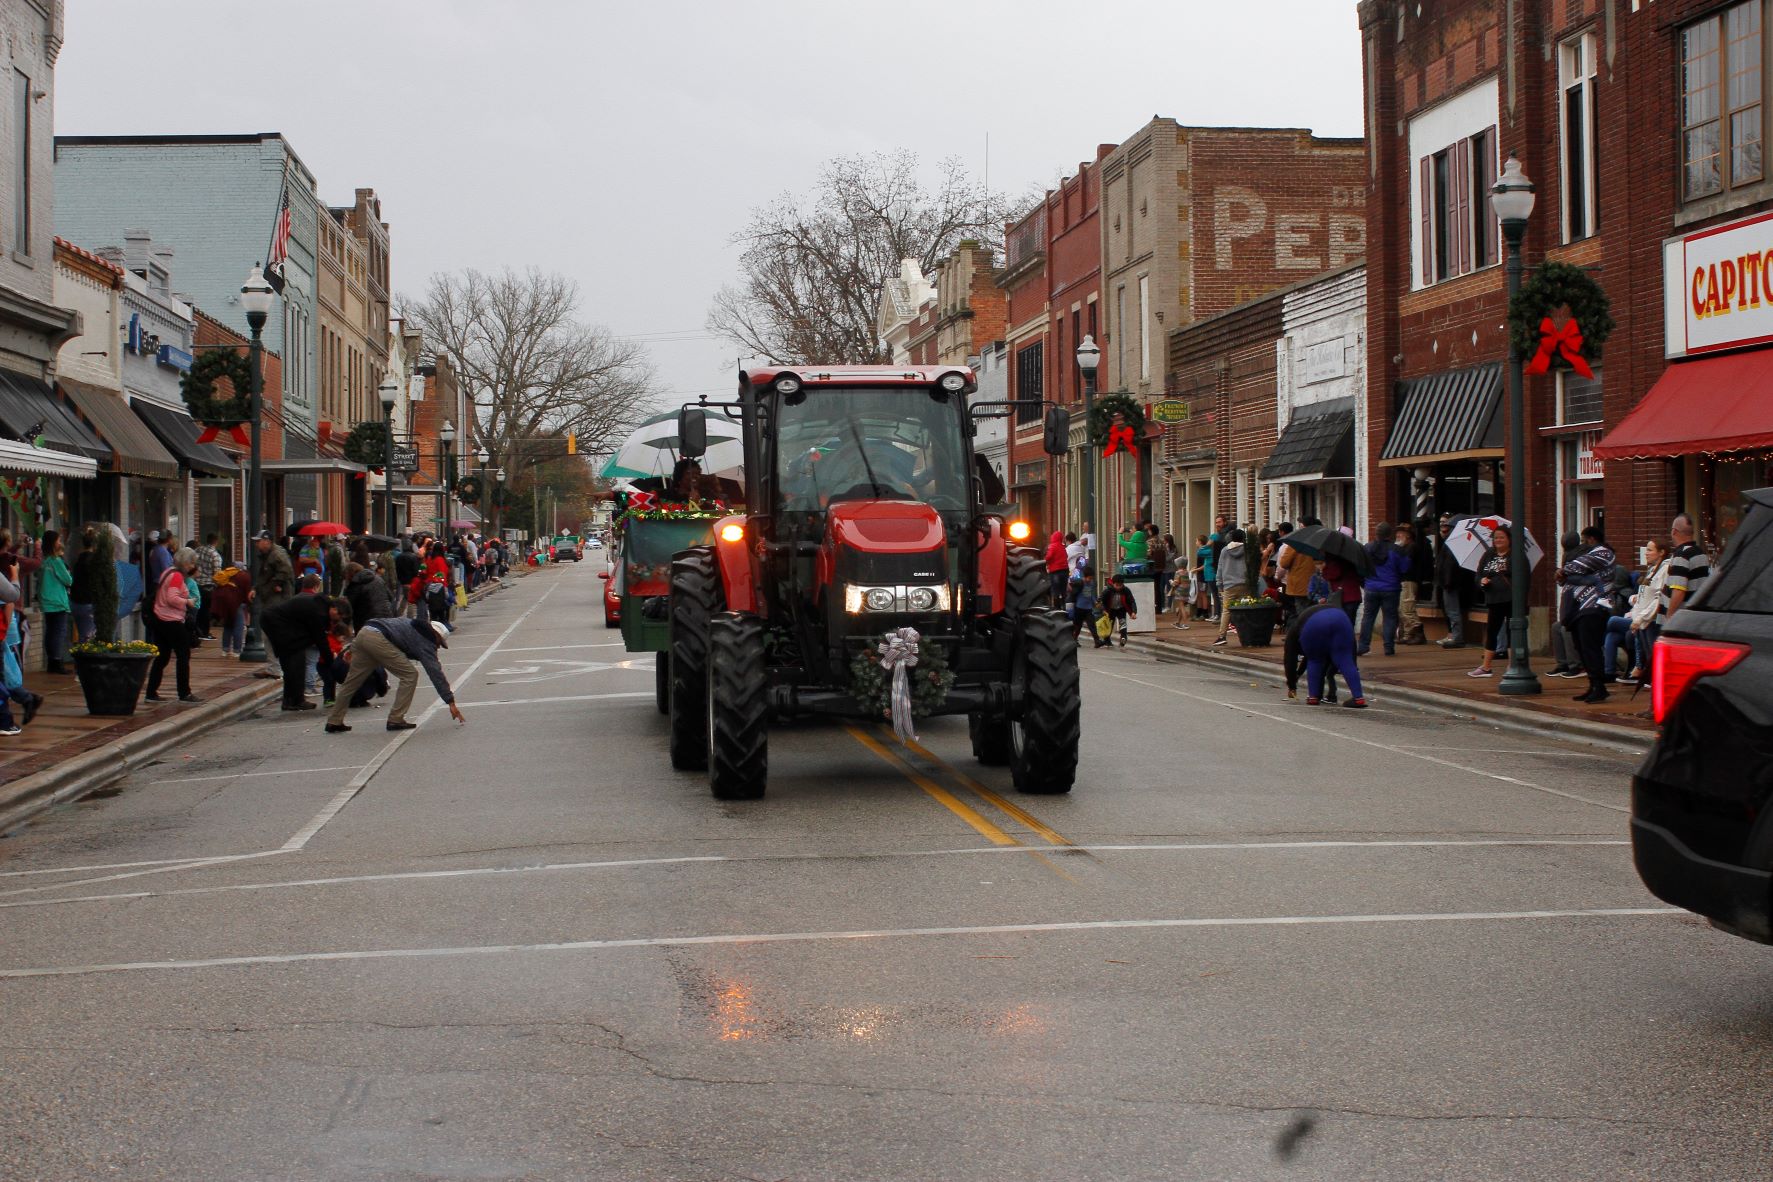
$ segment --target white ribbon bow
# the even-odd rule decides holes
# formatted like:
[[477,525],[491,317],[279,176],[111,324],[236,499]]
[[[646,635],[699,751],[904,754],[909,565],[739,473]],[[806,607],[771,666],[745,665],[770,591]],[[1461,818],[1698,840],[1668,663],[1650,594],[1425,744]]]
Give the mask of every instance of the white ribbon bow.
[[920,636],[916,628],[904,627],[888,633],[878,646],[882,668],[892,672],[891,705],[891,717],[895,733],[902,742],[917,742],[909,682],[909,669],[918,665]]

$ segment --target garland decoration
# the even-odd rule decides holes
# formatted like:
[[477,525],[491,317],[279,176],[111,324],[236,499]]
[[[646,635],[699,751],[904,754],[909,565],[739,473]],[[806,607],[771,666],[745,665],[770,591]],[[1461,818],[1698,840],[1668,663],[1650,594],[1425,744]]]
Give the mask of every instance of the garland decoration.
[[1094,402],[1088,424],[1088,436],[1092,445],[1100,447],[1108,444],[1121,442],[1121,435],[1116,430],[1115,415],[1121,416],[1121,429],[1130,431],[1135,439],[1143,427],[1145,419],[1144,410],[1140,403],[1128,394],[1118,392],[1100,396]]
[[367,420],[358,423],[350,430],[343,445],[343,455],[346,459],[380,471],[387,461],[388,428],[383,420]]
[[1590,359],[1597,357],[1615,325],[1606,293],[1585,269],[1565,263],[1547,261],[1534,270],[1510,302],[1508,320],[1511,349],[1526,362],[1526,373],[1542,374],[1557,366],[1572,370],[1585,377],[1593,377]]
[[[201,443],[211,442],[225,429],[241,445],[250,443],[242,425],[251,421],[251,365],[246,357],[230,349],[218,348],[199,353],[181,379],[181,393],[194,419],[206,427],[197,440]],[[216,382],[224,379],[229,382],[232,392],[230,397],[218,396]]]
[[[892,692],[893,670],[883,664],[884,649],[888,649],[899,636],[899,630],[886,632],[880,644],[871,645],[855,656],[850,665],[850,693],[868,716],[892,720]],[[918,637],[916,647],[916,663],[907,669],[913,717],[927,717],[943,704],[954,679],[943,649],[926,638]]]
[[614,526],[618,528],[627,521],[642,520],[658,521],[709,520],[727,516],[731,510],[722,502],[717,500],[706,502],[697,501],[679,502],[660,501],[655,494],[636,492],[628,495],[624,507],[615,517]]
[[482,479],[479,475],[470,474],[459,479],[456,484],[455,491],[457,498],[465,504],[472,505],[479,501],[484,492],[484,484]]

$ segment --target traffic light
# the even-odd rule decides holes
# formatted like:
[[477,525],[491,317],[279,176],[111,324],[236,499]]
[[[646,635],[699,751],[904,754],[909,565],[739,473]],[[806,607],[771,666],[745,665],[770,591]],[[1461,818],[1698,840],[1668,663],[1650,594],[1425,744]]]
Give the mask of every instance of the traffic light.
[[567,454],[572,455],[577,454],[576,439],[576,434],[569,432],[567,439]]

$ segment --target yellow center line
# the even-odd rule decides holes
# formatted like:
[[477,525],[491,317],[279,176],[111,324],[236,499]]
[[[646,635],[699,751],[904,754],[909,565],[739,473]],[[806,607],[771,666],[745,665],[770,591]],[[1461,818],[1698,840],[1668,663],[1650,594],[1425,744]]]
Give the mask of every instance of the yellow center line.
[[949,791],[923,775],[877,740],[854,725],[846,725],[844,729],[855,740],[904,775],[936,801],[948,809],[992,843],[1001,846],[1016,846],[1022,844]]
[[906,744],[910,749],[944,771],[957,782],[1020,823],[1052,845],[1069,847],[1075,844],[1022,807],[992,790],[916,742]]

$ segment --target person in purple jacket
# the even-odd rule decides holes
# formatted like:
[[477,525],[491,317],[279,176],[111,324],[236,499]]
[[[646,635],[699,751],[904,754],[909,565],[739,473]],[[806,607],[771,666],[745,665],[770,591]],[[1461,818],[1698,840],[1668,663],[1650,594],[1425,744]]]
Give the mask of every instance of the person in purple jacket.
[[1398,629],[1400,597],[1403,581],[1411,566],[1408,549],[1391,523],[1381,522],[1375,531],[1374,540],[1365,548],[1374,570],[1364,583],[1363,611],[1357,654],[1364,657],[1370,650],[1375,620],[1383,613],[1382,639],[1384,655],[1394,656]]

